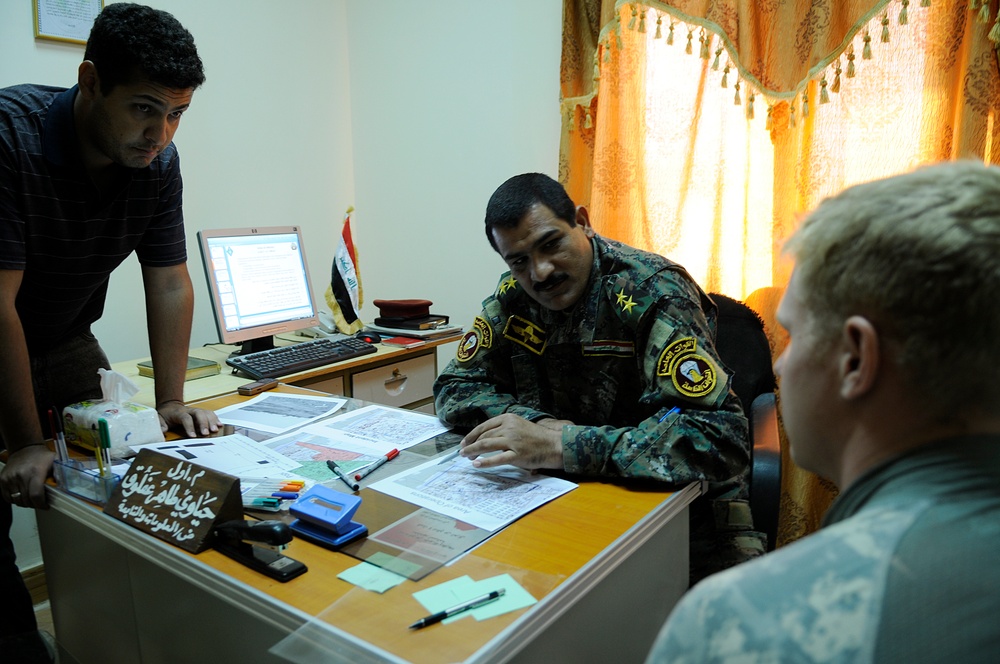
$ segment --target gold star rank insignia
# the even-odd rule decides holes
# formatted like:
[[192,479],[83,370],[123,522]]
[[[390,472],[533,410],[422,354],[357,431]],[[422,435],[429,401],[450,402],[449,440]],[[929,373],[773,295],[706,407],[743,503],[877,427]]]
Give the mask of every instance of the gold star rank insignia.
[[626,296],[623,289],[617,293],[617,304],[621,307],[623,312],[630,313],[632,307],[637,305],[630,294]]
[[498,288],[498,295],[502,295],[509,290],[516,288],[516,281],[513,277],[509,277],[502,282]]

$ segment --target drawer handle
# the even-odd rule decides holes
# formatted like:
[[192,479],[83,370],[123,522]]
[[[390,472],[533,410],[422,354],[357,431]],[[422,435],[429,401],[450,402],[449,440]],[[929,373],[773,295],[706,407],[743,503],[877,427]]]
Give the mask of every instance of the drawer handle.
[[407,375],[401,373],[399,369],[397,368],[392,371],[392,377],[384,381],[384,386],[386,391],[393,396],[397,396],[405,389],[405,385],[408,379]]

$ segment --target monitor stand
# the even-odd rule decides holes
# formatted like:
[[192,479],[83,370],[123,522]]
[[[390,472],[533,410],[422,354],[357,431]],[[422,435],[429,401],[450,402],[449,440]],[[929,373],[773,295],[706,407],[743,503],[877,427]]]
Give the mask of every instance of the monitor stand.
[[275,348],[273,335],[268,335],[243,341],[240,349],[233,352],[230,356],[244,355],[261,351],[271,350]]

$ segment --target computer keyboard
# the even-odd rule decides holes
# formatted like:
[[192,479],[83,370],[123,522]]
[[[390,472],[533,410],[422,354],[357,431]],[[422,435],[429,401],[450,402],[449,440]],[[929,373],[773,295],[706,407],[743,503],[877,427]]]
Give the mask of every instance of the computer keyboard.
[[279,378],[290,374],[376,352],[377,348],[373,345],[360,339],[350,337],[336,340],[324,338],[242,355],[235,355],[228,358],[225,363],[256,379],[267,378]]

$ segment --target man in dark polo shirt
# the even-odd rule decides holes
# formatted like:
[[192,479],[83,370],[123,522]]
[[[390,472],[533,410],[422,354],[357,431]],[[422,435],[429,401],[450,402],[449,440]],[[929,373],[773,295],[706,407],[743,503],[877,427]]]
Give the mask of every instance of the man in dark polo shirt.
[[95,21],[78,74],[78,85],[68,90],[35,85],[20,85],[0,90],[0,376],[0,433],[10,454],[0,480],[0,653],[19,662],[50,661],[35,626],[31,602],[18,571],[9,532],[13,506],[46,508],[44,485],[54,460],[43,441],[47,434],[46,410],[101,395],[97,368],[111,366],[89,327],[102,316],[110,273],[135,250],[141,264],[150,350],[156,369],[155,395],[162,426],[193,437],[218,430],[215,414],[183,405],[183,387],[194,297],[187,269],[179,157],[171,139],[205,74],[191,34],[169,13],[134,4],[114,3],[105,8]]

